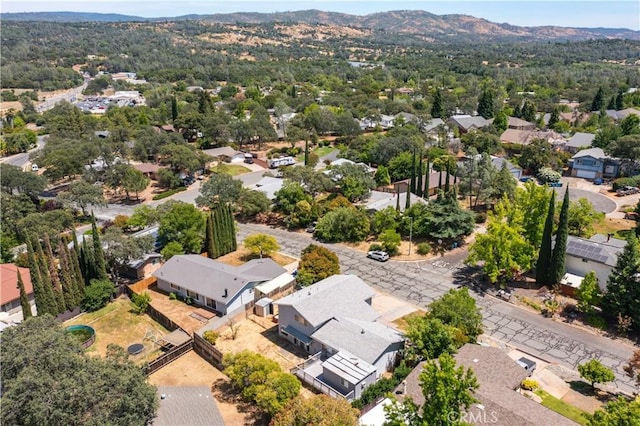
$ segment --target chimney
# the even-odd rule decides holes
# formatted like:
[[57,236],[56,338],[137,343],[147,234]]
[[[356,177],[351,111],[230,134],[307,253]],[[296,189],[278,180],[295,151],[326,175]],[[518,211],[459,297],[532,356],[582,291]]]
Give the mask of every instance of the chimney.
[[226,288],[225,287],[224,292],[222,296],[224,298],[228,297],[228,289]]

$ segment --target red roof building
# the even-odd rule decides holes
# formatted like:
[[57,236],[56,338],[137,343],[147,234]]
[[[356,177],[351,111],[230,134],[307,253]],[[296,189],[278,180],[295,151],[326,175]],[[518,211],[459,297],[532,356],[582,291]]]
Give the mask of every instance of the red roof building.
[[18,267],[14,264],[0,264],[0,277],[1,281],[0,294],[0,311],[3,312],[14,313],[21,310],[20,299],[20,293],[17,284],[17,270],[19,269],[24,286],[30,302],[33,302],[33,288],[30,276],[30,271],[28,268]]

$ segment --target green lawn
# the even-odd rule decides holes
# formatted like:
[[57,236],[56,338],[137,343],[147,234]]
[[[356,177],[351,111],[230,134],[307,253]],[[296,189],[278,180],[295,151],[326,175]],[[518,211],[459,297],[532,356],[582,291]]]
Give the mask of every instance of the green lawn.
[[217,166],[210,168],[210,172],[215,173],[222,173],[227,174],[231,176],[235,176],[247,173],[251,171],[251,170],[241,165],[220,163]]
[[[320,157],[327,155],[333,151],[338,149],[332,146],[325,146],[314,149],[312,152],[316,154]],[[304,152],[296,156],[296,160],[299,161],[303,161],[304,159]]]
[[574,421],[582,425],[586,425],[587,421],[585,414],[586,412],[563,401],[538,388],[534,393],[542,398],[542,405]]

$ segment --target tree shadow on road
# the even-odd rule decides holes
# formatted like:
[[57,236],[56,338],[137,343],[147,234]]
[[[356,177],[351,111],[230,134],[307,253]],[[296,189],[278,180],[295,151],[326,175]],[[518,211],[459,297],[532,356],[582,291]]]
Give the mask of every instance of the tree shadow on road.
[[480,268],[472,266],[466,265],[453,271],[453,284],[459,288],[466,287],[472,292],[484,298],[484,296],[488,288],[488,284],[483,282]]

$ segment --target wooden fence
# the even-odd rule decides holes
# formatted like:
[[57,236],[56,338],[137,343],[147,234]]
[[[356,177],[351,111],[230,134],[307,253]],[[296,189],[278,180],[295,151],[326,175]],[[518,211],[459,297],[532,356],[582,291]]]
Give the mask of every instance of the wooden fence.
[[135,293],[139,294],[146,290],[150,287],[157,283],[157,278],[153,276],[152,276],[145,278],[129,286],[129,289]]
[[198,334],[194,332],[193,339],[193,348],[196,353],[218,369],[222,371],[224,367],[222,363],[223,353],[219,350],[213,345],[208,342],[202,337]]
[[146,375],[149,375],[153,373],[176,359],[193,349],[193,339],[190,339],[182,344],[171,349],[171,350],[145,365],[143,369]]

